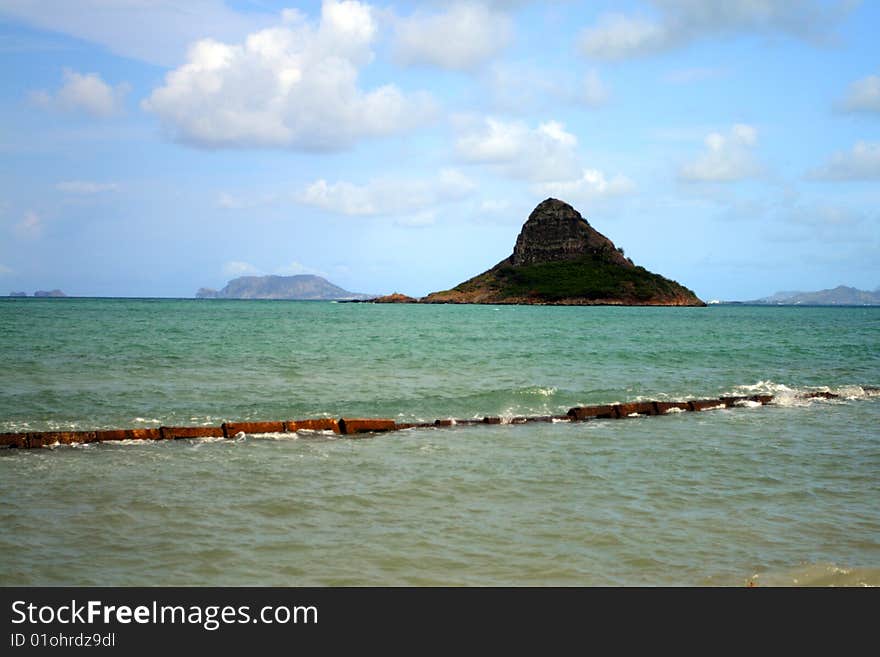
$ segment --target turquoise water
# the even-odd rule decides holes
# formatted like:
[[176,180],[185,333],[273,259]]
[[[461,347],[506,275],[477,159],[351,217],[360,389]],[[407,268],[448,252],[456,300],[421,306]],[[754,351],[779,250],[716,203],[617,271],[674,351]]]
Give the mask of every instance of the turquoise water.
[[[0,550],[30,556],[0,564],[0,584],[432,585],[437,584],[705,584],[784,583],[880,583],[880,398],[863,387],[880,385],[880,308],[674,308],[411,306],[295,302],[75,299],[0,299],[0,431],[142,427],[351,415],[414,420],[565,413],[573,405],[649,399],[677,399],[764,392],[778,396],[774,405],[614,421],[408,430],[360,441],[313,434],[139,444],[109,444],[0,452],[0,481],[7,499],[0,509]],[[824,388],[844,395],[840,400],[798,400],[796,392]]]

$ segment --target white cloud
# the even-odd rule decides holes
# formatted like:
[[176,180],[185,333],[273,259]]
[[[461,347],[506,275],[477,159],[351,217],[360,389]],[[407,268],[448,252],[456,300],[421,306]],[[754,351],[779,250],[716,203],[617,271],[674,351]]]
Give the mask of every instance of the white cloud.
[[277,268],[274,272],[277,275],[289,276],[292,275],[314,275],[324,277],[328,275],[326,272],[307,266],[297,261],[294,261],[286,265]]
[[239,261],[229,261],[224,264],[222,270],[224,274],[231,277],[235,277],[253,275],[261,275],[262,273],[260,269],[250,263]]
[[14,273],[12,269],[1,264],[0,265],[0,275],[6,275]]
[[65,34],[104,46],[115,54],[168,67],[177,65],[192,42],[206,37],[230,41],[268,26],[278,19],[275,15],[251,11],[239,13],[227,7],[223,0],[79,0],[0,0],[0,13],[41,29]]
[[56,190],[66,193],[81,195],[89,195],[112,191],[116,191],[119,186],[115,183],[103,183],[88,181],[63,181],[56,184]]
[[285,10],[282,25],[253,33],[240,45],[205,39],[192,45],[185,64],[167,74],[165,82],[142,103],[145,110],[155,113],[169,132],[179,140],[204,147],[282,147],[307,150],[330,150],[346,148],[361,138],[384,136],[402,132],[429,119],[434,105],[427,94],[407,95],[391,84],[365,92],[358,87],[358,71],[374,57],[371,49],[378,27],[370,6],[354,1],[323,0],[320,22],[313,23],[296,10]]
[[759,175],[761,168],[753,155],[752,150],[757,143],[757,132],[754,127],[744,124],[736,124],[725,134],[714,132],[709,134],[705,139],[706,151],[692,162],[682,166],[679,172],[679,179],[690,182],[734,182]]
[[602,171],[595,169],[584,169],[581,177],[573,180],[549,182],[535,186],[538,192],[561,199],[584,202],[605,198],[629,194],[635,190],[635,185],[632,180],[622,175],[617,175],[609,179]]
[[39,214],[33,211],[27,211],[24,215],[21,221],[14,226],[15,233],[20,237],[26,239],[37,239],[43,234],[43,226],[42,219]]
[[880,142],[873,142],[859,141],[853,147],[851,151],[835,153],[826,164],[809,172],[807,177],[814,180],[837,181],[880,180]]
[[299,203],[320,208],[331,212],[353,216],[391,215],[408,213],[446,202],[460,200],[472,193],[477,186],[456,169],[446,169],[432,180],[408,180],[380,179],[361,185],[343,181],[331,184],[322,178],[307,186],[296,198]]
[[704,2],[700,0],[649,0],[656,18],[640,14],[607,13],[600,16],[596,24],[583,30],[580,37],[580,45],[583,52],[590,57],[612,60],[655,53],[686,45],[700,39],[750,33],[761,34],[782,34],[813,42],[822,42],[854,4],[845,0],[826,2],[819,0],[727,0],[723,2]]
[[852,83],[840,105],[843,110],[853,112],[880,112],[880,76],[874,75],[870,75]]
[[526,123],[518,121],[509,122],[489,117],[480,122],[463,121],[459,129],[461,133],[456,142],[456,151],[460,158],[466,162],[486,164],[496,168],[500,173],[514,178],[540,182],[572,178],[579,169],[576,152],[578,140],[576,136],[566,131],[564,125],[554,120],[539,124],[537,128],[530,128]]
[[60,89],[53,94],[44,90],[35,91],[30,94],[31,101],[40,106],[67,112],[82,112],[97,118],[108,118],[123,112],[125,95],[131,90],[127,82],[114,86],[109,85],[96,73],[83,74],[64,68],[63,75],[64,81]]
[[511,40],[513,29],[510,17],[482,2],[463,2],[459,1],[440,13],[429,13],[417,12],[410,17],[396,19],[394,50],[396,59],[404,65],[424,65],[456,70],[469,70],[484,63],[502,51]]

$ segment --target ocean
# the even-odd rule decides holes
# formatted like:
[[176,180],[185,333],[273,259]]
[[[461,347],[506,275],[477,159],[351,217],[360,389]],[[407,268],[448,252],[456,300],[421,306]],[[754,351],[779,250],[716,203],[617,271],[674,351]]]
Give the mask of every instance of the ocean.
[[[880,585],[880,397],[872,389],[880,385],[880,309],[723,306],[701,308],[376,305],[314,302],[139,299],[0,299],[0,432],[211,425],[238,420],[283,420],[324,417],[385,417],[401,421],[564,414],[572,406],[644,400],[674,400],[761,393],[776,396],[771,405],[624,419],[403,430],[362,439],[308,432],[175,441],[106,443],[0,451],[0,552],[10,556],[0,566],[0,585],[277,585],[290,586],[417,585]],[[802,399],[799,392],[834,391],[839,399]]]

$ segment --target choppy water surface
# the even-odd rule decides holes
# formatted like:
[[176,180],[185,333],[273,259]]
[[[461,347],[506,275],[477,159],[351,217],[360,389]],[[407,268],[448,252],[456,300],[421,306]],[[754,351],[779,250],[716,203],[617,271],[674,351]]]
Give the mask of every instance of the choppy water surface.
[[[355,304],[149,300],[0,300],[0,431],[204,424],[233,420],[358,415],[418,419],[561,413],[576,404],[769,392],[781,402],[770,406],[587,423],[486,426],[404,431],[361,441],[309,434],[142,444],[110,444],[0,452],[0,550],[29,556],[0,564],[0,584],[193,585],[676,584],[879,584],[880,569],[880,399],[862,387],[880,385],[880,310],[865,308],[593,308],[376,306]],[[794,392],[819,388],[844,394],[841,400],[798,401]]]

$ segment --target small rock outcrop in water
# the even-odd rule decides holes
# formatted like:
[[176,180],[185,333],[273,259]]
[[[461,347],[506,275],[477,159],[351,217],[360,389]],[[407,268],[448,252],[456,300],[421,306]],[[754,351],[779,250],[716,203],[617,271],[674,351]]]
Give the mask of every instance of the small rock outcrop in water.
[[220,291],[202,287],[196,294],[196,298],[241,299],[325,300],[343,300],[366,299],[370,296],[350,292],[333,284],[321,277],[313,275],[295,275],[291,276],[244,276],[232,280]]
[[398,303],[417,303],[418,299],[396,292],[388,295],[369,300],[375,303],[389,303],[393,304]]
[[39,290],[34,292],[34,297],[45,298],[60,298],[68,296],[59,289],[55,289],[50,291]]
[[531,304],[568,305],[640,305],[705,306],[692,291],[675,282],[637,266],[606,237],[597,231],[569,204],[550,198],[539,204],[526,221],[516,241],[512,255],[485,272],[447,291],[435,292],[420,300],[424,303]]

